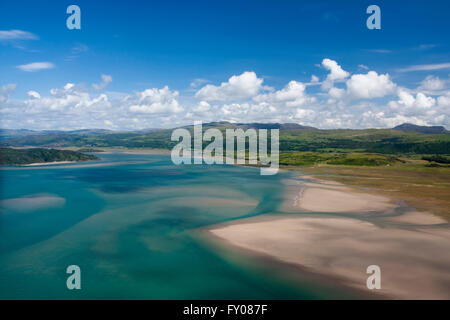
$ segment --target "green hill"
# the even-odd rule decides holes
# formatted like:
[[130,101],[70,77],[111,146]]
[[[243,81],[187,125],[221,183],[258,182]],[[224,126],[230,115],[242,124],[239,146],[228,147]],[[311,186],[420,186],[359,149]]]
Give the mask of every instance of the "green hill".
[[42,163],[60,161],[78,161],[97,160],[98,158],[92,155],[89,155],[74,151],[65,150],[47,149],[40,148],[24,149],[0,148],[0,165],[23,165],[33,163]]
[[[203,124],[203,129],[216,128],[223,132],[227,129],[235,128],[250,129],[280,129],[280,151],[287,163],[292,163],[294,159],[302,158],[298,163],[308,162],[309,155],[300,156],[300,152],[314,152],[317,161],[332,164],[350,164],[383,165],[397,163],[399,157],[416,157],[420,160],[422,156],[450,155],[450,132],[437,127],[420,127],[407,124],[393,129],[347,129],[325,130],[293,124],[263,123],[235,124],[223,121]],[[3,137],[0,141],[3,146],[27,146],[53,148],[68,147],[91,148],[123,147],[128,148],[143,148],[170,149],[179,142],[169,140],[173,129],[155,129],[154,130],[127,132],[116,132],[97,130],[83,130],[68,132],[56,131],[21,134],[16,136],[9,134],[7,138]],[[186,126],[187,129],[192,130],[193,126]],[[373,155],[385,155],[383,157]],[[204,147],[209,143],[205,142]]]

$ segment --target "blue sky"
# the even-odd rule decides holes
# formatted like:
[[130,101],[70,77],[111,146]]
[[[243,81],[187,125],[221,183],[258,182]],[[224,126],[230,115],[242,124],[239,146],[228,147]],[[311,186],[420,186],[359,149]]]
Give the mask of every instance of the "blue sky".
[[[419,123],[448,125],[448,80],[450,71],[449,22],[450,3],[446,1],[255,1],[73,1],[49,1],[1,1],[0,6],[0,74],[2,126],[41,129],[53,126],[64,129],[84,127],[108,127],[116,129],[129,129],[187,123],[193,120],[228,120],[302,122],[324,127],[384,127],[406,119]],[[386,93],[354,94],[360,87],[358,79],[372,87],[377,85],[378,77],[356,78],[352,90],[347,82],[353,75],[364,74],[374,70],[378,76],[388,75],[395,88],[388,84]],[[248,94],[233,94],[233,90],[245,90],[246,83],[243,88],[220,86],[231,78],[247,72],[253,72],[262,84],[250,76],[246,81],[256,81]],[[291,80],[305,85],[295,103],[283,103],[277,95]],[[68,30],[66,26],[66,7],[76,3],[81,9],[81,30]],[[376,3],[381,9],[381,30],[369,30],[366,26],[366,7]],[[89,106],[97,103],[96,97],[106,102],[83,113],[66,101],[47,101],[73,95]],[[327,85],[322,84],[332,71],[323,64],[324,58],[335,62],[347,74]],[[230,95],[219,99],[197,92],[207,85],[214,86]],[[383,111],[386,120],[361,120],[361,114],[367,111],[376,114]],[[32,63],[45,63],[40,70],[31,72],[19,67]],[[203,102],[209,103],[208,114],[192,111]],[[347,116],[336,122],[323,122],[323,116],[334,118],[347,112]],[[434,115],[420,100],[433,99]],[[38,92],[40,101],[29,103],[30,91]],[[105,84],[93,89],[92,84],[101,84],[101,74],[109,77]],[[99,114],[97,121],[86,120],[89,112]],[[139,119],[139,125],[127,125],[127,118]],[[269,108],[276,108],[262,117],[251,118]],[[349,91],[332,95],[330,88]],[[405,105],[411,109],[407,112],[394,111]],[[310,85],[312,74],[318,77],[318,83]],[[72,121],[65,121],[64,114],[71,114]],[[120,119],[112,113],[122,112]],[[423,84],[427,77],[433,83]],[[73,116],[80,118],[73,123]],[[69,83],[74,85],[63,89]]]

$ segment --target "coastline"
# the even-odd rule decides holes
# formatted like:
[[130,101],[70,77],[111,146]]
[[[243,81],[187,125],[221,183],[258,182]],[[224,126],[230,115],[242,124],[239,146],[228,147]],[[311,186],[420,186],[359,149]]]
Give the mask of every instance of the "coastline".
[[[321,275],[325,278],[338,279],[339,285],[359,290],[376,299],[387,297],[398,299],[450,299],[450,258],[446,252],[450,252],[450,234],[447,221],[435,215],[418,211],[394,201],[388,197],[349,187],[336,182],[320,180],[316,178],[300,176],[285,181],[286,189],[286,197],[282,207],[282,212],[238,220],[208,228],[205,233],[214,241],[235,249],[243,250],[251,254],[261,254],[283,265],[295,265],[312,273]],[[367,275],[366,268],[370,265],[379,265],[382,272],[382,288],[378,290],[368,290],[366,286]],[[437,262],[436,255],[441,257]]]
[[54,161],[52,162],[47,162],[33,163],[21,165],[19,165],[23,167],[36,166],[43,166],[50,165],[61,164],[65,164],[81,162],[82,161]]

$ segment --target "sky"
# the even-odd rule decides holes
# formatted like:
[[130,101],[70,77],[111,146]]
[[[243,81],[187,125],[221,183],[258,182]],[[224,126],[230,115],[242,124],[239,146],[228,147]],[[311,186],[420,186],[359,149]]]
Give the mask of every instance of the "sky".
[[[49,129],[68,130],[90,128],[102,128],[114,130],[136,130],[152,128],[169,128],[198,121],[267,122],[288,122],[323,128],[385,128],[408,122],[420,125],[442,125],[450,130],[450,2],[445,0],[413,1],[409,0],[273,1],[264,0],[188,1],[119,1],[5,0],[0,2],[0,127],[12,129]],[[66,24],[68,6],[76,4],[81,10],[81,29],[69,29]],[[381,13],[381,29],[368,29],[366,22],[370,15],[366,12],[367,6],[377,4]]]

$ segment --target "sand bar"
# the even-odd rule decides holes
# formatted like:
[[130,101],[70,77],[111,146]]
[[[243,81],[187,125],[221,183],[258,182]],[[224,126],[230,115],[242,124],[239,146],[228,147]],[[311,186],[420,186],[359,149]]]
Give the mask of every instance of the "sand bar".
[[47,162],[33,163],[22,165],[20,166],[42,166],[49,165],[62,164],[66,164],[80,162],[78,161],[55,161],[53,162]]
[[[410,210],[399,215],[394,210],[400,206],[387,197],[372,194],[331,182],[313,180],[289,181],[288,192],[290,197],[287,201],[291,209],[296,210],[299,214],[279,215],[269,215],[241,220],[211,228],[209,233],[227,244],[272,258],[278,261],[301,266],[309,271],[331,278],[339,279],[342,284],[373,294],[374,298],[381,297],[388,297],[400,299],[450,299],[450,229],[445,220],[427,213]],[[369,265],[378,265],[381,269],[382,278],[380,291],[370,291],[366,285],[367,277],[366,270]],[[351,217],[339,216],[340,213],[352,213]],[[366,212],[373,212],[369,217]],[[322,212],[317,215],[312,212]]]
[[272,257],[283,262],[298,264],[316,273],[340,278],[344,284],[359,289],[368,291],[366,284],[367,277],[366,270],[369,265],[380,265],[382,277],[381,288],[377,293],[390,297],[404,299],[450,299],[450,233],[433,232],[429,230],[414,231],[402,229],[380,228],[371,223],[343,217],[301,217],[283,216],[264,221],[253,221],[249,219],[243,222],[209,230],[213,235],[235,246]]

